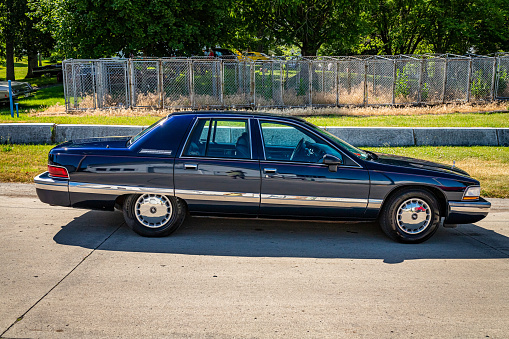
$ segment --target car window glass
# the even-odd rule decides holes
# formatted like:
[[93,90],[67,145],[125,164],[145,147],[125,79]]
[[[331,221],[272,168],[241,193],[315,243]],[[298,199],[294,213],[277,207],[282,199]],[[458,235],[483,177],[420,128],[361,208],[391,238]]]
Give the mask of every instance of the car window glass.
[[247,120],[215,119],[200,119],[193,130],[183,153],[184,156],[196,156],[222,158],[239,158],[246,159],[251,158],[251,151],[249,131]]
[[266,160],[289,161],[303,162],[310,163],[321,163],[325,154],[330,154],[342,159],[342,155],[336,150],[321,139],[308,131],[299,128],[293,125],[283,123],[265,122],[261,121],[261,126]]

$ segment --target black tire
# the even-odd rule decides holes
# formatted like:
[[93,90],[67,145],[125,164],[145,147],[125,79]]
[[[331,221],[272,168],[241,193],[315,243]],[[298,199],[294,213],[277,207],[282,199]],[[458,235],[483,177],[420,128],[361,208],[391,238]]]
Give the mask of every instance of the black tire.
[[137,194],[128,196],[125,200],[122,208],[125,221],[128,226],[139,235],[147,237],[161,237],[170,235],[181,226],[186,216],[186,209],[183,201],[175,197],[156,194],[145,194],[141,195]]
[[424,189],[408,189],[399,192],[391,196],[382,209],[379,221],[381,228],[388,237],[396,241],[403,243],[420,243],[426,241],[437,231],[440,221],[440,211],[437,200],[432,193]]

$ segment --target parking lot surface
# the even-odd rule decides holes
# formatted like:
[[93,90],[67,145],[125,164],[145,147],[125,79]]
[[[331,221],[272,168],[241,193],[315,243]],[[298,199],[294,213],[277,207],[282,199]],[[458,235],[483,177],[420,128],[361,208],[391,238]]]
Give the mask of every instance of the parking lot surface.
[[191,218],[172,236],[165,238],[145,238],[138,236],[125,226],[121,213],[82,210],[49,206],[38,202],[33,185],[0,184],[0,332],[2,338],[142,337],[253,338],[282,337],[309,338],[366,337],[391,338],[452,337],[471,338],[507,338],[509,331],[509,200],[491,199],[492,211],[486,219],[476,224],[462,225],[455,229],[440,229],[432,239],[418,246],[394,243],[384,236],[375,223],[334,223],[206,218]]

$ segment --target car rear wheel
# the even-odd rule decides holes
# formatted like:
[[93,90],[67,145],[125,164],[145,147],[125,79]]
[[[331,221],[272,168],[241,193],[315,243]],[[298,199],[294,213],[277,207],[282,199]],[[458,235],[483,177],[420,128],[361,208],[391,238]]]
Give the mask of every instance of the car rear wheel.
[[396,241],[404,243],[419,243],[427,240],[437,231],[440,219],[440,213],[437,200],[429,191],[422,189],[408,189],[400,192],[390,197],[382,209],[379,221],[382,229],[387,236]]
[[185,204],[179,199],[174,197],[157,194],[145,194],[141,195],[131,195],[127,197],[123,205],[123,212],[124,218],[128,226],[140,235],[150,237],[159,237],[166,236],[172,233],[181,226],[185,218]]

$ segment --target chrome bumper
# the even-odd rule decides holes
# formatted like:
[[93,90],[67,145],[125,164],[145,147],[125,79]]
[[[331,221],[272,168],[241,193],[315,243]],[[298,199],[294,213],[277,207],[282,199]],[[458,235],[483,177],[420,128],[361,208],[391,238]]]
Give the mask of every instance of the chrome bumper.
[[51,178],[48,172],[44,172],[36,177],[34,179],[37,194],[40,200],[45,203],[52,205],[63,206],[70,206],[69,187],[68,180],[64,179],[59,179]]
[[448,216],[445,221],[445,223],[450,224],[458,224],[473,223],[483,219],[489,212],[491,207],[491,203],[482,198],[477,201],[450,201],[448,204]]
[[34,178],[36,189],[46,190],[53,191],[68,192],[69,185],[69,181],[65,179],[57,179],[49,177],[49,172],[44,172]]

